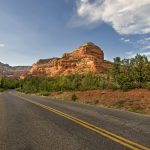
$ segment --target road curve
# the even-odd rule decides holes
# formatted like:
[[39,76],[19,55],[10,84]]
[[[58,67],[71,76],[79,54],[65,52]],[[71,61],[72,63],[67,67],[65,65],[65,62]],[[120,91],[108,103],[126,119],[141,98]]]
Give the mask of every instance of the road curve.
[[143,115],[122,111],[104,108],[97,107],[69,102],[59,101],[41,97],[28,95],[19,93],[14,91],[8,91],[0,94],[0,150],[120,150],[137,149],[150,150],[150,116]]

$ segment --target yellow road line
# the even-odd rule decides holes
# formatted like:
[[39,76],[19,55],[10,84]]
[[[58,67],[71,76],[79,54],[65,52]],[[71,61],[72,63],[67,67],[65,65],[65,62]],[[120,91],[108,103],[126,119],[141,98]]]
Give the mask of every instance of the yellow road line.
[[94,126],[94,125],[84,121],[80,119],[67,114],[60,111],[51,107],[47,106],[42,104],[26,98],[10,93],[13,95],[31,103],[41,107],[50,111],[61,116],[79,124],[84,127],[89,129],[110,139],[114,141],[131,149],[136,150],[150,150],[150,148],[148,148],[144,146],[129,140],[117,135],[110,132],[101,128]]

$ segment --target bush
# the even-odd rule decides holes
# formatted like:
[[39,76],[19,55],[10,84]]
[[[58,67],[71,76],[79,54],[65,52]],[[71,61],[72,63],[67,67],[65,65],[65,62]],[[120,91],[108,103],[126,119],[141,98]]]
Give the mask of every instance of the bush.
[[19,85],[19,80],[15,79],[8,78],[4,77],[3,77],[1,78],[0,79],[0,88],[5,89],[14,89],[18,87]]
[[43,91],[39,93],[41,94],[39,95],[44,96],[49,96],[51,94],[49,92]]
[[144,88],[149,89],[150,91],[150,82],[148,82],[144,84]]
[[63,94],[63,91],[58,91],[57,93],[58,95]]
[[0,92],[4,92],[6,90],[1,88],[0,87]]
[[110,84],[109,82],[108,88],[114,90],[120,89],[120,88],[119,84],[115,82],[111,82]]
[[74,93],[72,96],[72,101],[74,101],[74,103],[77,99],[77,97]]

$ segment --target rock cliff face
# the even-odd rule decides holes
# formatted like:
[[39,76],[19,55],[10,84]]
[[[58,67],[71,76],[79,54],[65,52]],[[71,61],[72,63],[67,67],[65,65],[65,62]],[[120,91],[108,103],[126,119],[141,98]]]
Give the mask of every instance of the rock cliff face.
[[14,67],[7,65],[9,64],[4,64],[0,62],[0,76],[2,76],[14,78],[20,78],[20,76],[25,76],[28,72],[30,70],[30,66],[14,66]]
[[33,65],[28,74],[34,76],[48,76],[63,75],[76,74],[76,73],[80,74],[84,73],[89,72],[101,73],[106,71],[111,68],[112,65],[111,62],[104,60],[104,54],[102,50],[97,46],[92,43],[88,43],[78,48],[72,52],[63,54],[62,58],[55,58],[39,60],[37,63],[33,64]]

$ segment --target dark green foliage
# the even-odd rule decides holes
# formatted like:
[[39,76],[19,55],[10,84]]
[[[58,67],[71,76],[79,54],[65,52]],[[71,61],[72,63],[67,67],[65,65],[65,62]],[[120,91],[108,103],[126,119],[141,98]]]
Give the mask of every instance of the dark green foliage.
[[114,82],[110,82],[108,86],[108,89],[116,90],[121,88],[120,87],[118,83]]
[[99,84],[98,79],[98,78],[95,74],[91,73],[87,73],[89,74],[86,74],[82,80],[81,85],[80,86],[82,90],[88,90],[88,89],[92,90],[98,88],[99,85],[97,84]]
[[77,74],[75,75],[65,76],[47,77],[29,77],[24,80],[20,81],[19,88],[18,90],[23,92],[32,93],[39,93],[44,91],[48,92],[55,91],[57,92],[62,91],[60,92],[67,91],[71,91],[84,90],[103,89],[110,88],[112,84],[114,88],[114,85],[110,82],[108,82],[105,78],[100,75],[99,75],[92,73],[86,73],[88,74],[81,75]]
[[145,56],[138,55],[131,59],[126,59],[122,60],[118,57],[114,59],[114,62],[112,72],[112,76],[114,81],[119,84],[120,88],[126,91],[126,90],[136,88],[142,88],[146,87],[147,83],[150,82],[150,62],[149,62],[147,57]]
[[[1,79],[0,77],[0,87],[1,91],[5,90],[10,89],[14,89],[18,87],[19,85],[19,81],[16,79],[14,79],[2,77]],[[2,89],[3,89],[4,90],[2,90]]]
[[74,101],[74,103],[77,99],[77,97],[74,93],[72,96],[72,101]]
[[150,90],[150,82],[148,82],[143,85],[143,86],[148,89]]

